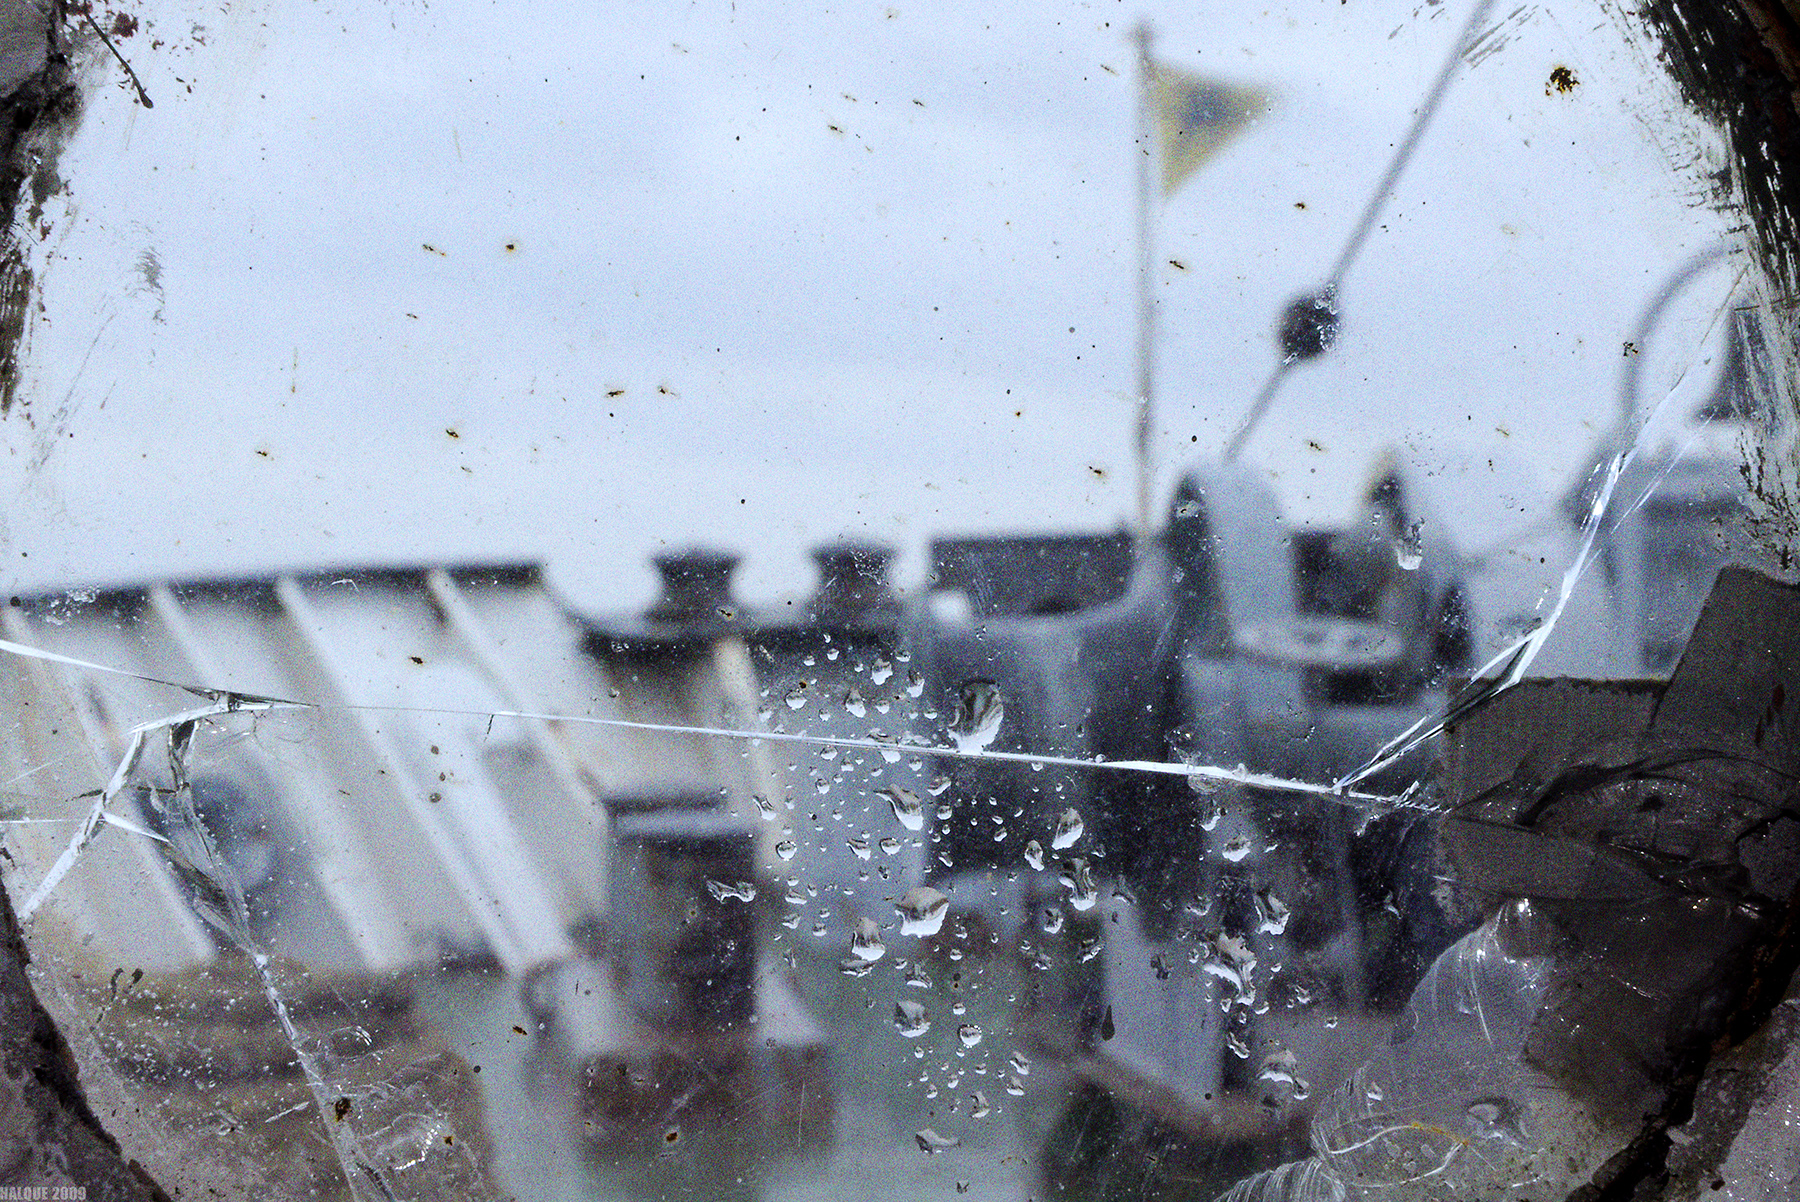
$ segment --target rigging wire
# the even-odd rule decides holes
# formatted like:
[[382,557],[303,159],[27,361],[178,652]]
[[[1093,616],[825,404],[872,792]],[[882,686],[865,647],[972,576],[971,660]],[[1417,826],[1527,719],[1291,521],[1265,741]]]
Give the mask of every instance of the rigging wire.
[[[1414,117],[1413,123],[1399,144],[1320,289],[1313,296],[1300,298],[1289,309],[1282,329],[1283,355],[1264,383],[1224,449],[1223,461],[1233,462],[1275,398],[1290,369],[1298,363],[1324,353],[1335,336],[1337,311],[1336,298],[1340,283],[1359,256],[1391,194],[1447,94],[1456,69],[1471,48],[1481,40],[1480,29],[1494,6],[1494,0],[1479,0]],[[1316,324],[1305,325],[1309,312]]]

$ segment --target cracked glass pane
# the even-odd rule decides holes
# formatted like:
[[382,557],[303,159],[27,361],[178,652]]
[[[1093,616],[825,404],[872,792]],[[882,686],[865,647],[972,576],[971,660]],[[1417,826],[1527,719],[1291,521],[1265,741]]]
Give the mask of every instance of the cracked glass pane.
[[8,231],[1,268],[0,886],[0,1195],[26,1197],[801,1199],[850,1195],[1258,1202],[1789,1198],[1797,1187],[1794,968],[1800,961],[1795,199],[1800,60],[1785,7],[1468,0],[1019,6],[598,5],[546,15],[498,6],[19,3],[0,6]]

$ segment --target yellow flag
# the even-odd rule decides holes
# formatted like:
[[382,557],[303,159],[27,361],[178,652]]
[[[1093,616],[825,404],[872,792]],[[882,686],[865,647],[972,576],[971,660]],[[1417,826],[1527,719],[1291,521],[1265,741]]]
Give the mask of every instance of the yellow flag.
[[1159,135],[1164,196],[1170,195],[1198,168],[1270,104],[1267,95],[1256,89],[1213,82],[1161,63],[1150,64],[1150,96]]

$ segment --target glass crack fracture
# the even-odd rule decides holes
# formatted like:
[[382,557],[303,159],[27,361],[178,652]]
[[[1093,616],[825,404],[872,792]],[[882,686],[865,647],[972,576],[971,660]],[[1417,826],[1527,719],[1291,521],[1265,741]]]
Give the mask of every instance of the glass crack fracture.
[[[353,1126],[334,1113],[333,1102],[342,1092],[330,1079],[296,1023],[273,972],[270,957],[253,934],[242,884],[205,826],[194,804],[186,767],[200,722],[227,715],[310,708],[302,704],[221,692],[214,702],[131,727],[127,747],[75,836],[19,910],[20,922],[28,921],[107,825],[157,841],[176,875],[188,889],[196,912],[251,960],[267,1002],[303,1072],[310,1093],[353,1196],[394,1202],[394,1194],[364,1148]],[[170,839],[110,811],[109,807],[132,779],[155,735],[165,733],[172,788],[154,790],[172,819]],[[9,642],[4,649],[14,654],[37,653]],[[129,674],[74,660],[82,667]],[[47,653],[42,658],[67,660]]]
[[1254,772],[1244,767],[1143,760],[1101,760],[983,749],[973,750],[911,742],[895,742],[761,730],[662,723],[567,714],[494,709],[473,710],[434,707],[358,705],[330,706],[308,701],[266,698],[229,690],[181,684],[50,652],[0,639],[0,652],[138,679],[200,695],[220,698],[209,705],[134,726],[127,752],[69,848],[27,901],[20,918],[29,917],[61,880],[80,853],[107,823],[130,831],[133,825],[106,809],[141,756],[145,738],[157,731],[228,714],[290,710],[329,710],[436,714],[603,726],[641,731],[893,753],[903,751],[938,758],[1011,763],[1195,778],[1299,794],[1361,808],[1396,807],[1435,813],[1441,810],[1415,796],[1412,788],[1397,794],[1354,790],[1355,780],[1330,784]]
[[[1640,496],[1616,515],[1608,514],[1621,476],[1634,461],[1663,412],[1677,395],[1686,373],[1685,367],[1651,412],[1632,425],[1630,413],[1621,416],[1621,433],[1630,433],[1630,442],[1593,471],[1594,476],[1604,475],[1581,524],[1579,549],[1562,575],[1556,601],[1540,623],[1497,653],[1476,672],[1470,684],[1452,698],[1442,715],[1423,717],[1388,743],[1360,767],[1333,782],[1335,788],[1349,789],[1384,769],[1522,681],[1562,617],[1582,577],[1596,557],[1602,533],[1610,515],[1613,528],[1644,505],[1681,458],[1677,454],[1655,474]],[[1711,248],[1696,256],[1676,280],[1683,284],[1699,269],[1722,257],[1721,249]],[[1629,363],[1621,389],[1628,403],[1635,397],[1638,378],[1635,361]],[[1640,323],[1639,338],[1667,300],[1665,296],[1653,301]],[[1730,310],[1730,292],[1714,313],[1714,324]]]

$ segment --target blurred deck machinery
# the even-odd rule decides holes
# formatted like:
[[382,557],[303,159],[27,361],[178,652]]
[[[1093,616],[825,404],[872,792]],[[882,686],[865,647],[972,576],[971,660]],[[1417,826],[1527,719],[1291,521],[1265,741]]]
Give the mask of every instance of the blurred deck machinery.
[[[186,752],[184,787],[247,902],[255,936],[272,956],[371,983],[424,964],[497,968],[518,983],[546,1053],[584,1082],[592,1140],[638,1139],[676,1111],[743,1114],[817,1135],[831,1126],[825,1035],[778,962],[776,927],[849,942],[842,970],[858,976],[883,955],[882,933],[1007,943],[1028,971],[1019,1016],[1040,1048],[1187,1131],[1275,1138],[1314,1091],[1339,1080],[1429,959],[1452,937],[1405,822],[1270,789],[941,753],[959,747],[1057,758],[1205,763],[1316,783],[1335,780],[1444,701],[1516,616],[1495,602],[1494,569],[1460,556],[1436,482],[1387,457],[1342,528],[1291,528],[1262,477],[1242,468],[1196,468],[1180,479],[1160,530],[1140,543],[1121,533],[937,540],[924,593],[900,599],[888,585],[889,548],[852,542],[819,548],[817,590],[798,603],[755,610],[732,596],[733,554],[698,549],[658,557],[664,592],[645,613],[604,618],[572,614],[531,565],[393,568],[150,585],[15,599],[0,618],[6,638],[60,658],[25,660],[3,683],[13,720],[0,751],[36,822],[8,829],[6,883],[16,898],[33,892],[138,736],[195,700],[164,682],[308,704],[211,717]],[[1672,664],[1715,568],[1740,553],[1736,460],[1720,450],[1641,456],[1620,487],[1648,498],[1600,531],[1599,563],[1563,620],[1582,675],[1652,675]],[[154,839],[114,832],[90,843],[34,920],[83,977],[102,981],[121,963],[170,980],[219,961],[222,949]],[[153,835],[165,829],[149,767],[114,806]],[[1740,352],[1701,419],[1746,421]],[[806,735],[840,744],[817,746],[683,733],[679,727]],[[1585,495],[1578,487],[1551,550],[1572,559]],[[951,920],[924,924],[905,906],[942,890]],[[1425,752],[1366,783],[1397,788],[1422,775]]]
[[[417,1030],[407,975],[422,967],[504,974],[519,985],[549,1065],[591,1086],[586,1138],[603,1144],[661,1133],[674,1065],[701,1079],[679,1101],[689,1109],[729,1109],[746,1097],[769,1122],[829,1137],[830,1092],[822,1033],[765,951],[752,794],[767,791],[766,765],[733,743],[603,724],[592,719],[684,726],[753,723],[753,688],[742,643],[723,630],[694,631],[685,612],[664,607],[605,643],[549,593],[530,564],[454,568],[385,569],[143,586],[18,599],[2,612],[6,638],[47,653],[4,677],[11,723],[1,753],[34,821],[7,828],[7,889],[24,900],[45,880],[122,762],[125,786],[110,803],[128,829],[100,829],[32,919],[40,959],[101,990],[99,1039],[133,1080],[158,1081],[157,1042],[107,992],[120,981],[204,1013],[217,982],[240,977],[242,939],[222,937],[190,902],[195,878],[165,853],[175,792],[185,793],[217,852],[216,884],[242,892],[253,946],[284,964],[334,982],[339,997],[405,995],[403,1023],[362,1021],[372,1040],[333,1063],[391,1062]],[[290,1054],[259,991],[241,998],[247,1041],[279,1077]],[[224,689],[249,703],[186,725],[169,721]],[[453,1095],[465,1129],[481,1125],[476,1092]],[[668,565],[676,602],[691,577],[688,563]],[[668,997],[709,1004],[671,1017]],[[440,1161],[457,1146],[445,1140],[425,1151]],[[234,1103],[257,1111],[262,1094]]]

